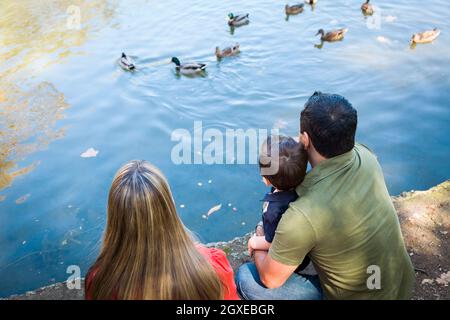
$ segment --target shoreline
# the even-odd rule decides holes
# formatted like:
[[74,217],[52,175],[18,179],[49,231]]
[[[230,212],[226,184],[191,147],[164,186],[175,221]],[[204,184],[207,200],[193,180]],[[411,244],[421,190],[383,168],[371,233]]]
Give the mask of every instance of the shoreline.
[[[398,214],[406,246],[416,271],[416,283],[413,295],[414,300],[430,299],[435,300],[450,300],[450,249],[449,239],[450,225],[450,179],[425,191],[415,191],[403,192],[399,195],[391,197]],[[81,289],[68,289],[65,281],[39,288],[35,290],[2,298],[8,300],[79,300],[84,299],[84,280],[82,278]],[[229,241],[209,243],[205,246],[222,249],[226,253],[232,267],[235,271],[243,263],[250,261],[247,251],[247,243],[250,233],[241,237],[237,237]]]

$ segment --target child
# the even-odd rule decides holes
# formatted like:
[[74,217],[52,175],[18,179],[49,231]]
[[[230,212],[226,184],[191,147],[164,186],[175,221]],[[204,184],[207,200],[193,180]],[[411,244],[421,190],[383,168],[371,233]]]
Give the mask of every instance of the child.
[[[307,154],[302,145],[290,137],[282,136],[267,137],[267,141],[263,144],[259,159],[260,172],[266,185],[271,187],[271,192],[267,193],[264,198],[262,221],[262,229],[260,223],[256,229],[256,235],[249,240],[248,245],[250,254],[254,250],[269,250],[271,244],[275,235],[275,231],[282,216],[289,206],[290,202],[295,201],[298,197],[295,189],[303,180],[306,174],[307,162]],[[266,175],[264,171],[278,162],[278,171],[274,174]],[[301,265],[297,268],[296,273],[302,270],[311,262],[306,256]],[[275,155],[278,150],[278,156]]]

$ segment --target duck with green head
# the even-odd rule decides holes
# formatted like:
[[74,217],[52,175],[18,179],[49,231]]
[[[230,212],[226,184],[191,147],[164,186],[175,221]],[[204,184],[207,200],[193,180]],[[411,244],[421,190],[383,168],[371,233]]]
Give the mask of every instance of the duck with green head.
[[180,74],[190,75],[199,73],[205,71],[206,67],[206,64],[198,63],[194,62],[181,64],[179,59],[176,57],[172,57],[171,62],[175,64],[176,71],[182,73]]
[[136,67],[133,60],[128,56],[124,53],[122,53],[121,57],[118,61],[119,66],[123,69],[127,71],[133,71],[137,68]]
[[236,27],[248,24],[250,22],[249,19],[249,14],[234,15],[233,13],[229,13],[228,16],[228,25]]

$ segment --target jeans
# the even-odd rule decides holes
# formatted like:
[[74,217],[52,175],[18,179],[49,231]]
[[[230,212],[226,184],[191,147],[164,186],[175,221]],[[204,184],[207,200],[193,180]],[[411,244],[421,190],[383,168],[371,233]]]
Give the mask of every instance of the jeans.
[[241,266],[236,273],[236,283],[238,292],[243,299],[248,300],[319,300],[323,299],[323,295],[318,276],[299,275],[295,273],[291,275],[285,283],[281,287],[273,289],[268,289],[261,282],[255,263],[248,263]]

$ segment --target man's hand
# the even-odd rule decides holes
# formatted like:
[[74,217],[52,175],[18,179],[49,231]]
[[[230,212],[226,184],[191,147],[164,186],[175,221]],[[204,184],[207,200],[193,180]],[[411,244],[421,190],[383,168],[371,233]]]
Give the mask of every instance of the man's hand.
[[255,229],[255,232],[256,236],[265,236],[265,234],[264,229],[262,224],[258,224]]

